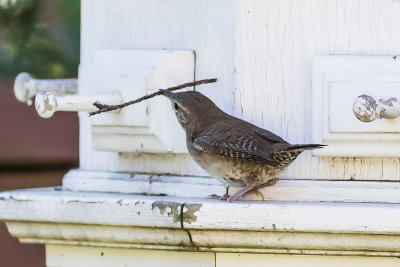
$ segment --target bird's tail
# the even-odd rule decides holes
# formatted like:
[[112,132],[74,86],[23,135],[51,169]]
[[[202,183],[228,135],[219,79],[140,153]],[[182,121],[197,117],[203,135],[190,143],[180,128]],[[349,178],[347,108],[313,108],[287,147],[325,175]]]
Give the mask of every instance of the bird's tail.
[[306,150],[310,150],[324,147],[326,145],[316,144],[301,144],[297,145],[290,145],[285,147],[274,153],[274,156],[277,162],[279,162],[279,165],[284,166],[288,165],[290,163],[297,158],[297,156],[301,154],[302,152]]
[[294,145],[288,148],[287,147],[287,151],[298,151],[311,150],[325,147],[327,145],[317,144],[302,144],[298,145]]

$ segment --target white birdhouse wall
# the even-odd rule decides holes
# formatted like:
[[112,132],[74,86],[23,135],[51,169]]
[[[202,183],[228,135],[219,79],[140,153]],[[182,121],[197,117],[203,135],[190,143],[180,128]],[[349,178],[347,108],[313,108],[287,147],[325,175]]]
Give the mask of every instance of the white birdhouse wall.
[[[90,67],[94,51],[117,49],[193,50],[196,54],[195,68],[195,79],[218,78],[218,83],[200,86],[199,90],[210,98],[226,112],[274,132],[291,143],[312,143],[312,86],[313,58],[318,55],[351,55],[366,56],[377,55],[386,56],[400,54],[400,1],[384,0],[347,1],[311,0],[279,0],[213,1],[177,0],[173,1],[139,0],[129,1],[85,0],[82,4],[82,42],[79,84],[82,91],[95,93],[97,89],[90,86]],[[86,114],[81,114],[81,167],[88,170],[153,172],[195,175],[207,175],[191,159],[188,154],[154,153],[150,154],[103,152],[93,150],[91,124]],[[337,157],[312,157],[310,152],[301,155],[280,177],[296,179],[400,180],[399,158]],[[177,119],[171,115],[170,121]]]
[[[400,1],[312,1],[280,1],[237,1],[235,65],[236,69],[235,82],[235,115],[242,117],[272,131],[293,143],[308,143],[312,141],[312,70],[313,57],[317,55],[360,55],[364,56],[377,55],[393,56],[400,53],[400,37],[398,33],[400,28]],[[284,177],[294,178],[386,180],[396,180],[400,179],[399,158],[352,158],[312,157],[310,152],[302,154],[285,172]],[[352,147],[352,141],[347,146]]]

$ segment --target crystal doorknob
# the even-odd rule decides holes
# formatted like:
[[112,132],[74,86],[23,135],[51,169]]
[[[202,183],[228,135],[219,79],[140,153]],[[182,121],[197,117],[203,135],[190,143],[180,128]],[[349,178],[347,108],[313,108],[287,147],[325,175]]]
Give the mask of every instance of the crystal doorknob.
[[389,119],[393,119],[397,118],[400,114],[400,104],[397,98],[379,99],[377,102],[373,97],[364,94],[355,99],[353,103],[353,111],[355,115],[360,121],[365,122],[369,122],[373,121],[377,118],[382,119],[382,118]]
[[78,90],[78,79],[37,79],[33,78],[27,73],[22,72],[18,75],[15,80],[14,85],[14,94],[18,101],[31,105],[32,103],[31,99],[41,91],[46,91],[51,92],[55,95],[65,95],[76,94]]
[[95,111],[98,109],[92,104],[97,101],[98,101],[104,104],[113,105],[122,104],[122,99],[120,93],[114,93],[98,95],[76,95],[56,96],[54,93],[46,91],[41,91],[36,95],[35,102],[35,106],[36,110],[40,117],[45,118],[50,118],[55,112],[60,111],[70,111],[75,112],[84,111],[88,112]]

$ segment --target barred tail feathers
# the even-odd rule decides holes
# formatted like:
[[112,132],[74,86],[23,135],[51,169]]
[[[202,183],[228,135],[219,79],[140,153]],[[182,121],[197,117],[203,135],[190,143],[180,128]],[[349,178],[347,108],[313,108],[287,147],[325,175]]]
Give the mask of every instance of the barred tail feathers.
[[282,148],[274,153],[272,157],[276,161],[279,166],[286,166],[296,159],[298,155],[300,155],[303,151],[308,150],[310,150],[324,147],[326,145],[316,144],[303,144],[299,145],[290,145],[283,148]]
[[298,151],[311,150],[325,147],[327,145],[317,144],[301,144],[299,145],[294,145],[286,149],[286,151]]

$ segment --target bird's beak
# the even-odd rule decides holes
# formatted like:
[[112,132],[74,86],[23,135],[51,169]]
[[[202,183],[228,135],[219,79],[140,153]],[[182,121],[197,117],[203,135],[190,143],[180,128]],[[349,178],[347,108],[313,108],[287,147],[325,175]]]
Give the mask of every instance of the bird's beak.
[[163,89],[159,89],[159,91],[161,91],[163,95],[169,98],[170,99],[172,99],[174,95],[175,94],[171,92],[171,91]]

